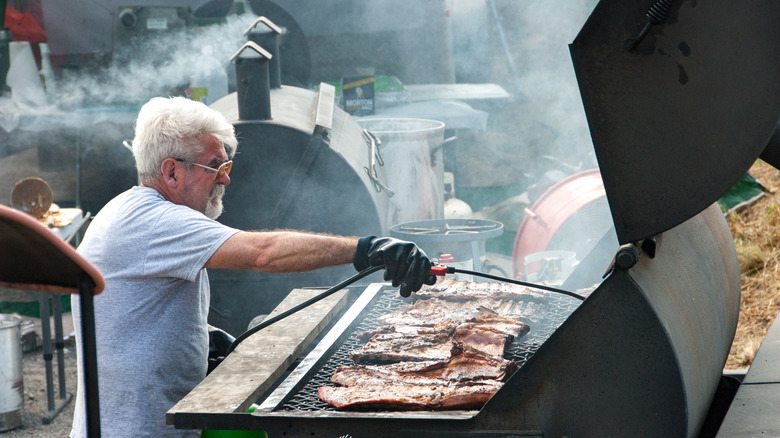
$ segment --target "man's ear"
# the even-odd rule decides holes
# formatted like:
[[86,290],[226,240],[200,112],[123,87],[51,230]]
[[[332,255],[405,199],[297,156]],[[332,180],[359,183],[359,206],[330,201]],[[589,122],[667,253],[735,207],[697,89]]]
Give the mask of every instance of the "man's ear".
[[162,162],[161,166],[162,180],[165,185],[175,188],[178,184],[178,180],[176,172],[177,167],[176,164],[176,160],[171,158],[167,158]]

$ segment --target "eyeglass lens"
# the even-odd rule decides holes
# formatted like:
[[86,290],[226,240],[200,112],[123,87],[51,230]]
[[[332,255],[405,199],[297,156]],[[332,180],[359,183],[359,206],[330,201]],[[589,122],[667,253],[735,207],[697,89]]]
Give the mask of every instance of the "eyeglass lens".
[[228,176],[232,168],[232,161],[228,161],[223,163],[222,163],[217,170],[217,173],[216,178],[218,178],[224,174]]

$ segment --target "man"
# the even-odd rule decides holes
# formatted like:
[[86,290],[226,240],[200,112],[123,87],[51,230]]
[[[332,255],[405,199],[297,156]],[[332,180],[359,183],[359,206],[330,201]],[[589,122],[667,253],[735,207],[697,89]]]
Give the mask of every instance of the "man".
[[[201,103],[177,97],[152,99],[142,107],[136,122],[133,152],[141,184],[115,197],[96,215],[77,250],[101,270],[107,282],[103,293],[95,297],[101,428],[102,435],[128,437],[199,436],[198,432],[179,430],[165,424],[165,413],[204,378],[207,370],[209,285],[206,268],[255,270],[273,273],[296,272],[351,263],[359,270],[383,264],[386,278],[405,296],[434,280],[429,275],[430,261],[415,244],[384,237],[347,237],[286,231],[258,232],[236,230],[214,221],[222,211],[222,197],[230,180],[229,175],[237,145],[232,125],[221,115]],[[83,376],[79,361],[79,378],[72,437],[86,436]],[[80,328],[79,297],[73,296],[74,327]],[[77,347],[81,349],[81,332],[77,329]]]

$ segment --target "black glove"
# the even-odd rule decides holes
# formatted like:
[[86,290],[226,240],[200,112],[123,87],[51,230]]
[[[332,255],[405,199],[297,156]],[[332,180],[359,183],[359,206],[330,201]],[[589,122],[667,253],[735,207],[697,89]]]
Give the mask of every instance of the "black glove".
[[356,270],[361,271],[371,266],[384,266],[385,270],[384,279],[392,282],[393,287],[400,287],[400,294],[404,297],[409,297],[413,291],[419,290],[423,284],[433,285],[437,277],[430,275],[431,263],[425,253],[415,243],[387,237],[366,236],[359,240],[356,254],[353,263]]
[[235,338],[226,332],[220,329],[211,326],[208,333],[209,335],[209,345],[207,375],[220,364],[227,354],[227,350],[235,340]]

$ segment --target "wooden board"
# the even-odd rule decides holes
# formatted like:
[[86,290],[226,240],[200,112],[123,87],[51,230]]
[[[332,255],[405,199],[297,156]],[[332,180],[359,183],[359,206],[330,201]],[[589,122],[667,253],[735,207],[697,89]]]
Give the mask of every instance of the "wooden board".
[[[348,291],[345,289],[317,302],[254,334],[241,342],[233,352],[193,390],[166,413],[166,423],[173,425],[177,414],[199,413],[204,414],[231,413],[243,413],[256,401],[258,397],[272,386],[314,338],[318,335],[341,308],[346,304]],[[274,316],[323,292],[319,289],[294,289],[268,317]]]

